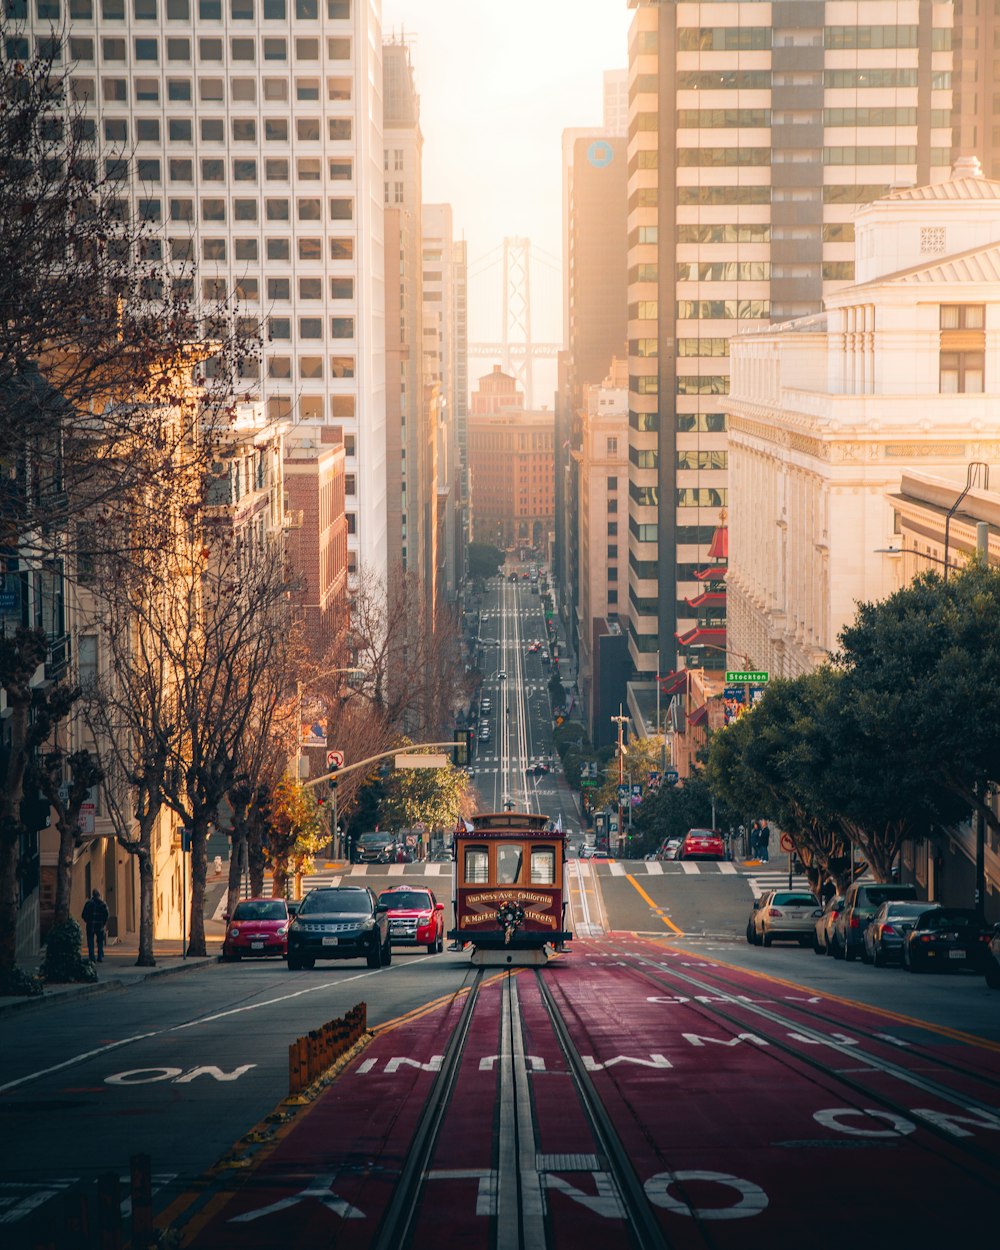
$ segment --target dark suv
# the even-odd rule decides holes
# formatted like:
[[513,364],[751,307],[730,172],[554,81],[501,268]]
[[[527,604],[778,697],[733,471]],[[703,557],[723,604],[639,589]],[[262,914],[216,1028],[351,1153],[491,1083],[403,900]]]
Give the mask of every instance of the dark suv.
[[370,888],[357,885],[314,889],[307,894],[288,930],[287,963],[289,970],[312,968],[317,959],[337,959],[366,958],[369,968],[378,968],[391,963],[391,950],[387,909],[380,904]]
[[842,909],[836,920],[830,939],[832,951],[835,957],[850,961],[861,955],[864,949],[864,930],[881,904],[889,900],[900,901],[917,901],[916,887],[912,884],[883,884],[870,882],[854,882],[846,891]]

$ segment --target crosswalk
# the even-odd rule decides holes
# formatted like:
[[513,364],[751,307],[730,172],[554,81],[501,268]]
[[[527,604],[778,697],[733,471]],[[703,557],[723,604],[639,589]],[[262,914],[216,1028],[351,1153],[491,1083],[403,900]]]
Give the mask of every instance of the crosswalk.
[[811,887],[807,877],[802,874],[793,874],[789,885],[789,876],[787,870],[783,872],[779,871],[754,871],[748,878],[748,883],[755,899],[771,889],[786,889],[799,890],[811,893]]

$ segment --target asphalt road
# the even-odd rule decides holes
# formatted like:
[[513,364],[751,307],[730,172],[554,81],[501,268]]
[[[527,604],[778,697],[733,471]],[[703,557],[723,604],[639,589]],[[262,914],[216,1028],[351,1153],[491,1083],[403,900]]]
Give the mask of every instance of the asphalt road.
[[[365,1001],[370,1025],[384,1023],[457,992],[469,967],[467,955],[396,951],[392,967],[371,972],[360,962],[323,964],[298,974],[270,962],[207,966],[110,992],[0,1016],[0,1110],[6,1141],[0,1173],[0,1244],[15,1246],[26,1215],[50,1202],[73,1180],[113,1169],[125,1176],[131,1153],[151,1155],[159,1210],[190,1185],[281,1102],[288,1090],[288,1045],[298,1036]],[[966,1033],[1000,1047],[1000,994],[988,990],[980,977],[965,975],[923,977],[820,958],[796,946],[748,947],[743,936],[754,893],[782,879],[780,863],[758,870],[735,864],[655,864],[573,860],[569,870],[578,953],[567,956],[584,970],[605,945],[613,961],[614,935],[640,934],[687,966],[703,961],[778,980],[782,994],[878,1008],[888,1021],[924,1021],[949,1035]],[[561,773],[528,777],[525,765],[552,751],[546,669],[528,647],[545,633],[539,600],[523,582],[490,584],[480,634],[496,660],[485,688],[493,692],[492,740],[480,746],[473,768],[485,809],[498,810],[506,798],[577,828],[576,808]],[[401,876],[424,880],[447,903],[447,877],[416,864],[351,870],[378,889]]]

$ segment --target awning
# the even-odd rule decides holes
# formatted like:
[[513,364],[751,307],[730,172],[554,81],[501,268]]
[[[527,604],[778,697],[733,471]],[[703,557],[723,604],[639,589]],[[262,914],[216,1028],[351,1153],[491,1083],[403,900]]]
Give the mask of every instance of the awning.
[[704,643],[724,645],[726,637],[726,627],[709,627],[697,626],[685,634],[675,633],[676,638],[681,646],[687,646],[697,643]]
[[726,590],[719,591],[705,591],[692,599],[685,599],[690,608],[697,610],[709,607],[725,607],[727,600]]
[[664,675],[660,677],[660,696],[669,697],[685,691],[687,686],[688,674],[686,670],[681,670]]
[[708,704],[704,704],[688,715],[688,720],[693,728],[702,724],[707,720],[708,714]]
[[700,581],[712,581],[725,580],[727,573],[727,566],[723,564],[715,564],[707,567],[694,573],[694,578]]

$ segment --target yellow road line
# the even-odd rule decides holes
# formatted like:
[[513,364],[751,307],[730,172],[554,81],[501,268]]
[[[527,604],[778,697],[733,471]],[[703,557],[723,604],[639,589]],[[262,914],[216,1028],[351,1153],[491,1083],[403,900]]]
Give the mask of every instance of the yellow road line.
[[[821,997],[842,1005],[863,1010],[892,1021],[920,1029],[995,1053],[1000,1053],[1000,1042],[995,1042],[948,1026],[935,1024],[881,1007],[848,998],[814,987],[806,986],[759,970],[744,968],[719,958],[719,952],[712,951],[713,962],[724,963],[726,967],[785,987]],[[671,944],[671,949],[701,960],[705,960],[705,953],[694,951]]]
[[626,873],[626,878],[633,887],[661,919],[665,925],[669,927],[673,932],[684,937],[683,931],[677,927],[632,875]]

